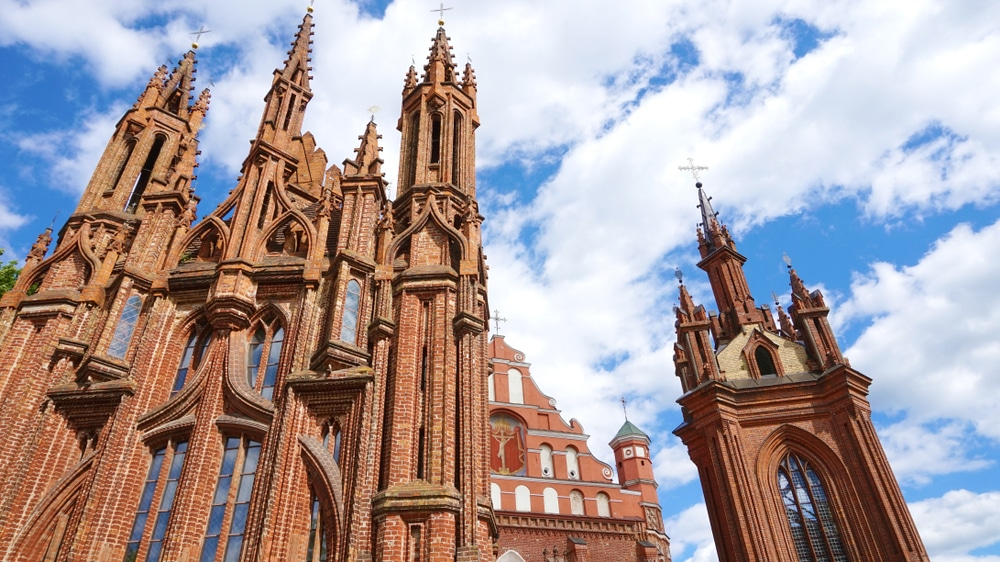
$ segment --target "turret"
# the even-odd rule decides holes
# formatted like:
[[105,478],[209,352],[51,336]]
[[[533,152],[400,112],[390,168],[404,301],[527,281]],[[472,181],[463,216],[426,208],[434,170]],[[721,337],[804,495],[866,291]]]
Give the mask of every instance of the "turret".
[[626,420],[610,443],[614,452],[619,482],[624,489],[641,492],[643,502],[657,503],[656,489],[657,485],[649,452],[650,440],[648,436],[631,422]]
[[463,79],[459,81],[445,29],[440,26],[433,40],[423,74],[418,81],[413,65],[408,71],[403,92],[403,110],[397,127],[402,134],[399,182],[399,194],[403,193],[414,185],[448,183],[468,195],[475,196],[475,149],[474,132],[479,124],[476,102],[476,82],[471,63],[466,65]]
[[837,365],[846,364],[846,360],[841,353],[840,349],[827,318],[830,310],[826,305],[822,293],[818,290],[809,292],[805,285],[794,269],[789,265],[788,269],[792,291],[792,304],[789,309],[792,322],[805,344],[810,356],[821,370]]

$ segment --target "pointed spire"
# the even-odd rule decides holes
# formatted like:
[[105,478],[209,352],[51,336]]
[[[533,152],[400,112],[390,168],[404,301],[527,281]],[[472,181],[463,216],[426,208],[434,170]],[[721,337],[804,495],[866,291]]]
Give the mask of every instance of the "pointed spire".
[[477,90],[477,85],[475,72],[470,62],[466,63],[462,79],[462,89],[468,94],[473,97],[475,97]]
[[455,82],[455,65],[446,33],[443,27],[439,27],[431,45],[423,81],[428,83],[447,82]]
[[405,96],[415,89],[417,84],[417,74],[414,65],[410,65],[404,84],[403,95]]
[[711,204],[712,198],[707,195],[701,182],[696,182],[699,200],[698,207],[701,211],[702,221],[699,225],[698,240],[702,257],[724,246],[728,246],[735,250],[735,246],[726,226],[719,223],[717,213]]
[[193,85],[195,81],[196,65],[195,51],[193,49],[188,51],[168,77],[161,91],[158,105],[162,108],[183,118],[187,118],[192,98]]
[[382,176],[380,165],[385,162],[378,156],[382,149],[378,144],[378,139],[382,138],[377,132],[377,127],[373,119],[368,123],[364,134],[358,137],[361,142],[359,147],[355,149],[356,155],[355,160],[347,159],[343,162],[345,175],[371,175]]
[[287,80],[307,90],[310,88],[310,78],[309,73],[311,69],[310,65],[311,59],[310,55],[312,42],[313,26],[312,10],[309,10],[303,19],[292,45],[292,49],[288,51],[288,57],[285,61],[281,76]]

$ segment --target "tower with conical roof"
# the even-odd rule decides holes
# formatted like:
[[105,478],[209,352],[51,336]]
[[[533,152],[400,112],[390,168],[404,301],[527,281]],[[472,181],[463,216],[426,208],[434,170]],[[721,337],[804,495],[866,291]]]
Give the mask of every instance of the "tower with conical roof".
[[679,400],[685,421],[674,431],[683,441],[698,469],[721,562],[765,560],[832,561],[927,561],[927,555],[871,421],[867,394],[871,379],[852,368],[842,355],[826,317],[829,311],[819,290],[810,292],[794,270],[789,267],[793,298],[787,314],[779,305],[777,326],[767,306],[756,306],[742,268],[746,258],[739,254],[727,228],[720,223],[700,182],[696,184],[703,218],[698,230],[699,267],[707,273],[719,312],[713,313],[696,304],[682,282],[676,316],[675,370],[685,392]]

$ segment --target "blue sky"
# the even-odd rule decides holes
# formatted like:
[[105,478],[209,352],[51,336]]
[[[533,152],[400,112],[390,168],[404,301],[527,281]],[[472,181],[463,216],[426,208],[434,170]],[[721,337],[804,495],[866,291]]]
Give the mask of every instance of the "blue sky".
[[[853,365],[872,377],[874,419],[928,549],[936,562],[1000,562],[1000,393],[1000,291],[1000,213],[1000,81],[993,69],[1000,58],[1000,7],[993,3],[931,1],[624,1],[613,8],[596,0],[457,2],[445,16],[457,61],[472,60],[479,82],[478,190],[486,222],[491,304],[510,320],[502,329],[509,343],[526,353],[540,387],[557,398],[565,416],[580,418],[596,455],[611,456],[605,445],[621,423],[619,398],[628,396],[630,418],[653,436],[661,499],[677,562],[716,559],[699,486],[684,448],[670,433],[680,420],[672,361],[675,267],[681,268],[696,300],[713,309],[706,279],[696,267],[696,201],[692,178],[676,169],[690,157],[711,168],[701,176],[721,218],[733,229],[756,301],[770,303],[773,290],[787,306],[789,288],[782,256],[788,254],[808,286],[824,290],[843,349]],[[197,87],[212,87],[213,101],[201,139],[202,159],[196,186],[205,216],[232,187],[260,114],[273,67],[280,64],[305,7],[302,1],[0,0],[0,221],[0,245],[20,259],[58,211],[57,229],[72,210],[116,122],[158,66],[178,61],[200,24],[214,30],[201,39]],[[313,90],[305,124],[335,164],[351,153],[375,104],[389,181],[396,181],[399,95],[411,57],[422,63],[436,26],[435,2],[317,0]]]

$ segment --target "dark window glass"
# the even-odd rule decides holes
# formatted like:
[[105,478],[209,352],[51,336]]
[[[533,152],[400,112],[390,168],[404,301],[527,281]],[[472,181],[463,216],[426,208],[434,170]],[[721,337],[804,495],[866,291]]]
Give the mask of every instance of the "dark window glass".
[[758,346],[754,352],[754,356],[761,376],[777,376],[777,371],[773,357],[769,350],[762,346]]
[[174,385],[171,392],[171,396],[175,395],[178,391],[182,389],[186,381],[187,375],[191,365],[197,342],[197,333],[192,333],[184,350],[180,364],[176,374]]
[[781,496],[791,529],[796,552],[800,562],[844,562],[848,560],[837,528],[833,516],[825,490],[817,475],[807,462],[796,455],[790,453],[782,461],[778,470],[778,483]]
[[318,497],[314,493],[310,495],[312,499],[311,506],[311,517],[307,558],[307,562],[327,562],[328,558],[327,553],[327,544],[325,532],[325,526],[320,508]]

